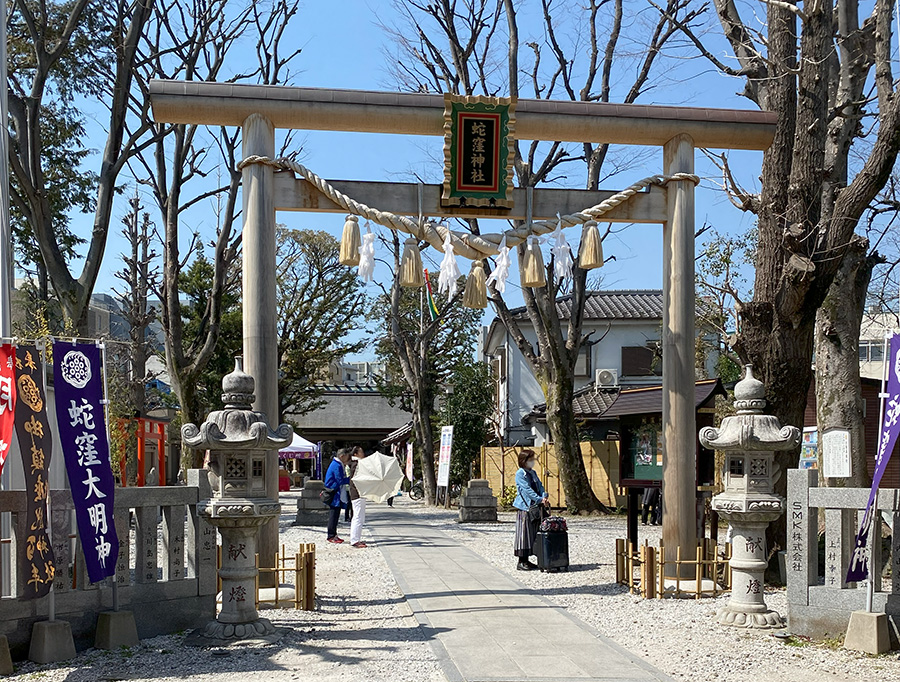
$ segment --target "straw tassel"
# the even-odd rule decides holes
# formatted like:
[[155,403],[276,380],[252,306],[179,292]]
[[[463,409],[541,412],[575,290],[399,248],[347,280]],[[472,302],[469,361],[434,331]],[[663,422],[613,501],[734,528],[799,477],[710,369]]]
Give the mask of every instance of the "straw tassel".
[[466,280],[462,306],[473,309],[483,309],[487,307],[486,276],[483,260],[474,260],[468,277]]
[[601,239],[596,221],[591,220],[586,222],[583,229],[578,262],[579,268],[587,270],[602,267],[604,263],[604,259]]
[[521,270],[521,284],[523,287],[538,288],[546,286],[546,277],[542,254],[540,247],[538,238],[533,235],[527,237],[527,242],[522,261]]
[[358,217],[354,215],[347,215],[341,239],[339,263],[348,266],[355,266],[359,265],[360,259],[360,249],[361,245],[360,232],[358,221]]
[[404,249],[401,262],[401,275],[400,280],[401,286],[415,288],[424,286],[423,265],[417,239],[414,237],[408,237],[404,243]]

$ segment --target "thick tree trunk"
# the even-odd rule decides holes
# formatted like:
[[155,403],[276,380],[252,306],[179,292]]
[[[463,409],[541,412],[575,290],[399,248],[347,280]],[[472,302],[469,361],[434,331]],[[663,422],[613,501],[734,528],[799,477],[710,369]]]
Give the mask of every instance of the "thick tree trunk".
[[[820,482],[827,486],[844,487],[869,487],[871,483],[867,468],[863,406],[858,351],[860,330],[867,292],[873,268],[879,260],[877,253],[867,257],[868,240],[856,235],[851,242],[824,302],[817,313],[816,326],[816,401],[819,438],[819,462]],[[822,433],[831,428],[847,429],[850,433],[851,465],[852,475],[848,478],[823,478]]]
[[565,496],[566,507],[570,513],[587,513],[608,511],[595,495],[587,475],[581,453],[573,407],[573,380],[571,376],[562,376],[547,386],[547,424],[550,431]]
[[430,418],[430,410],[421,408],[425,407],[417,402],[413,410],[413,424],[420,450],[422,473],[425,491],[426,505],[435,505],[437,487],[436,483],[433,429]]

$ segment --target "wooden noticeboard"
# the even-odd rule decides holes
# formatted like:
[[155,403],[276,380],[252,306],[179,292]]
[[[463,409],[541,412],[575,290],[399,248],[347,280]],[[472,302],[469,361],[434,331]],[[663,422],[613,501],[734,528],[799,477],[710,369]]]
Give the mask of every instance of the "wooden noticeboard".
[[478,96],[461,96],[445,94],[444,133],[445,173],[441,205],[447,207],[487,207],[512,208],[514,120],[515,100],[510,98],[497,98]]

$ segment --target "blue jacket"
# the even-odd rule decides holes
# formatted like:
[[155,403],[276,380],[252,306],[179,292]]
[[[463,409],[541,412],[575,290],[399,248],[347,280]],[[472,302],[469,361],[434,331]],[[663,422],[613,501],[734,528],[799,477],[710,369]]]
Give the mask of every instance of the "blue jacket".
[[[534,505],[539,503],[548,496],[537,474],[532,470],[527,470],[521,467],[516,473],[515,479],[518,492],[513,504],[516,509],[523,510],[527,510]],[[529,478],[533,482],[534,488],[529,482]],[[539,490],[539,494],[535,493],[535,489]]]
[[342,462],[336,456],[330,464],[326,472],[324,482],[324,486],[329,489],[334,489],[335,493],[330,506],[334,508],[341,506],[341,487],[350,483],[350,479],[346,474],[345,468]]

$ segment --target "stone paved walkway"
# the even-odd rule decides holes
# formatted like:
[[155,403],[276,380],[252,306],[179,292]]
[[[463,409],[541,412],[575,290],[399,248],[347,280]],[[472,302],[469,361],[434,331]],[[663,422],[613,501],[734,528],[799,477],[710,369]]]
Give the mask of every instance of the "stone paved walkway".
[[449,682],[511,682],[662,681],[670,678],[598,633],[584,623],[489,564],[481,557],[402,508],[388,509],[377,507],[368,512],[367,526],[375,536],[375,543],[385,557],[416,618],[429,636]]

